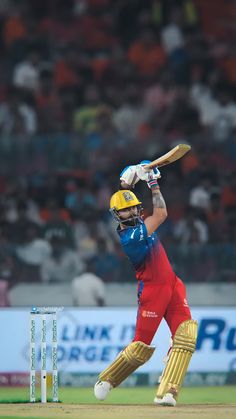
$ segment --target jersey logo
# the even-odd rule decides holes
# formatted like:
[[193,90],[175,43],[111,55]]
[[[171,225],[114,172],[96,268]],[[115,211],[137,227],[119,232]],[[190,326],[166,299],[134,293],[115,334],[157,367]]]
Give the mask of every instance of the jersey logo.
[[153,311],[143,310],[141,314],[142,314],[142,317],[149,317],[154,318],[158,317],[158,314],[157,313]]
[[141,226],[140,231],[140,236],[139,241],[142,241],[144,239],[144,235],[143,226]]
[[135,229],[130,236],[131,239],[133,239],[135,235]]
[[[139,231],[140,233],[139,241],[141,241],[145,238],[144,237],[143,227],[141,226]],[[133,230],[130,236],[130,239],[134,239],[135,237],[135,232],[139,230],[137,228]]]

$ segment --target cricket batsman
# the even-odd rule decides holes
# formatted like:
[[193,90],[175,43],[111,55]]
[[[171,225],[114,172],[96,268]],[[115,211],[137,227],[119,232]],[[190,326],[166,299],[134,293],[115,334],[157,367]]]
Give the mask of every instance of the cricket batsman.
[[[133,340],[99,376],[99,380],[94,387],[94,392],[97,399],[104,400],[110,390],[121,383],[140,366],[147,362],[151,357],[155,349],[151,344],[153,338],[163,318],[165,319],[170,329],[172,337],[172,345],[168,352],[167,362],[161,377],[154,400],[154,404],[166,406],[175,406],[191,357],[195,350],[197,335],[197,322],[192,320],[190,310],[187,302],[185,286],[173,270],[156,231],[165,220],[167,216],[166,205],[157,180],[161,177],[160,172],[157,168],[147,172],[144,166],[150,162],[144,161],[138,165],[125,167],[120,176],[120,190],[112,195],[110,202],[110,211],[118,222],[117,230],[122,248],[134,267],[138,284],[137,290],[138,298],[138,309],[135,332]],[[143,221],[141,202],[131,190],[139,180],[145,181],[152,194],[153,213]]]

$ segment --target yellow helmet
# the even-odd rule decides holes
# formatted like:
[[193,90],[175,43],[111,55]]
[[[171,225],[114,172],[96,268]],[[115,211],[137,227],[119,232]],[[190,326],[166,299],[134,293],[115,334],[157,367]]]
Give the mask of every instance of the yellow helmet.
[[[140,220],[142,216],[142,212],[141,203],[133,192],[129,190],[119,190],[119,191],[112,195],[110,202],[110,211],[114,218],[120,223],[127,226],[133,226],[137,224]],[[129,218],[125,220],[120,218],[119,214],[119,210],[125,209],[134,206],[138,206],[138,210],[137,215],[133,215]]]
[[112,195],[110,202],[110,209],[112,209],[118,211],[122,209],[128,208],[133,206],[140,205],[141,203],[133,192],[129,190],[119,190],[119,191]]

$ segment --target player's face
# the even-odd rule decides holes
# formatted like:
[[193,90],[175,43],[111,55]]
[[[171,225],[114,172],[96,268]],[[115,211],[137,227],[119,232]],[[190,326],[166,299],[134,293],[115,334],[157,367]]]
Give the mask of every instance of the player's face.
[[138,214],[138,210],[137,206],[132,206],[134,207],[130,207],[125,209],[119,210],[119,213],[120,219],[125,220],[131,218],[133,216],[139,215]]

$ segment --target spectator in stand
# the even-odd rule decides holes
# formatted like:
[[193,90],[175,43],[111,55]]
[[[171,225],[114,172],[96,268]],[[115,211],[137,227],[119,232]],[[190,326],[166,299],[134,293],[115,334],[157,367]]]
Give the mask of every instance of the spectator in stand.
[[[27,27],[22,17],[20,7],[21,9],[21,4],[14,2],[14,3],[10,0],[1,2],[1,9],[5,4],[6,8],[5,13],[6,18],[3,27],[3,39],[5,47],[9,48],[19,41],[26,38],[27,34]],[[8,2],[8,7],[7,5]]]
[[185,42],[183,33],[181,28],[182,24],[182,18],[183,18],[182,14],[181,9],[177,7],[173,7],[170,12],[169,21],[167,25],[162,29],[161,34],[161,42],[164,49],[166,53],[169,57],[177,51],[181,50],[184,48]]
[[81,134],[88,134],[93,132],[96,130],[97,126],[96,122],[97,114],[101,107],[103,107],[101,98],[101,94],[98,88],[95,84],[90,84],[85,87],[84,94],[84,98],[83,105],[76,110],[74,114],[74,130]]
[[12,181],[8,180],[6,190],[4,196],[5,217],[5,221],[12,223],[16,222],[19,218],[19,213],[23,212],[21,207],[25,208],[25,213],[24,217],[30,221],[37,225],[41,225],[43,223],[40,219],[39,212],[39,208],[37,204],[30,194],[27,190],[27,185],[22,186],[20,180],[12,179]]
[[221,201],[223,205],[224,208],[236,208],[236,169],[234,172],[229,175],[229,181],[223,187],[221,197]]
[[[176,224],[176,222],[183,218],[185,214],[187,202],[187,191],[183,185],[183,183],[177,174],[177,172],[169,170],[166,179],[166,183],[163,187],[163,191],[168,201],[168,219],[160,229],[161,230],[167,228],[167,224],[171,223]],[[160,155],[165,152],[165,149]]]
[[220,241],[216,242],[214,247],[215,253],[215,258],[218,266],[218,280],[225,282],[236,282],[236,248],[235,244],[236,242],[235,227],[236,223],[235,216],[236,212],[234,209],[233,214],[234,221],[232,226],[229,219],[227,219],[229,214],[227,214],[228,211],[226,210],[226,214],[228,225],[226,225],[224,229],[221,230],[221,236]]
[[114,124],[119,133],[123,136],[128,140],[132,142],[137,139],[141,126],[151,118],[152,114],[152,108],[144,102],[142,89],[140,89],[136,83],[132,82],[127,85],[125,90],[123,92],[123,100],[120,106],[113,113],[113,118]]
[[233,132],[236,128],[236,104],[232,90],[233,86],[227,83],[222,84],[217,86],[215,94],[215,98],[216,102],[215,109],[213,107],[212,122],[212,128],[213,136],[214,140],[220,143],[225,142],[231,138]]
[[207,245],[203,246],[197,229],[193,227],[191,231],[191,235],[189,238],[189,242],[178,247],[175,252],[175,256],[174,260],[178,267],[178,271],[186,278],[188,277],[190,282],[211,282],[209,281],[215,282],[218,274],[217,267],[217,260],[212,254],[211,249]]
[[236,129],[236,105],[232,95],[232,88],[224,82],[225,83],[218,83],[215,87],[214,93],[209,87],[199,84],[192,87],[191,94],[192,103],[196,106],[200,114],[200,121],[205,126],[211,127],[213,130],[214,137],[216,141],[221,142],[226,141],[233,129]]
[[202,244],[207,243],[208,239],[208,229],[206,223],[199,219],[194,208],[188,207],[185,214],[183,218],[178,221],[174,227],[174,237],[177,243],[184,244],[190,243],[196,241]]
[[7,82],[12,82],[12,73],[15,66],[25,57],[29,41],[33,43],[35,39],[31,24],[32,20],[29,10],[30,6],[29,6],[28,2],[24,1],[16,2],[11,0],[11,5],[8,11],[5,16],[1,16],[2,28],[2,34],[1,47],[3,47],[2,42],[4,43],[4,54],[6,59],[5,61],[3,55],[1,56],[1,60],[5,65],[4,71]]
[[104,181],[99,188],[97,192],[97,202],[98,210],[102,213],[106,212],[106,210],[109,204],[109,200],[111,195],[111,188],[108,182]]
[[36,236],[39,235],[40,229],[39,225],[35,222],[31,221],[28,215],[28,210],[26,202],[18,202],[17,205],[17,217],[15,221],[11,225],[10,231],[11,241],[14,245],[19,245],[23,244],[28,241],[29,236],[30,237],[31,232],[30,228],[34,232]]
[[[103,89],[106,93],[106,89],[111,87],[116,88],[118,82],[123,83],[124,81],[129,79],[132,80],[135,73],[134,66],[131,62],[127,61],[126,51],[119,45],[113,48],[111,52],[106,54],[95,56],[91,61],[91,67],[93,71],[93,75],[94,79],[97,83],[102,83]],[[116,97],[109,97],[108,103],[111,104],[116,100]]]
[[39,229],[35,226],[31,224],[26,228],[25,233],[25,241],[16,247],[16,255],[18,260],[17,275],[19,281],[26,282],[41,282],[41,268],[43,263],[46,258],[48,258],[51,252],[51,247],[47,241],[39,236]]
[[[1,195],[0,220],[1,223],[8,225],[8,229],[11,224],[18,220],[18,208],[19,202],[23,202],[25,206],[25,204],[26,204],[23,199],[18,201],[17,193],[19,186],[19,182],[15,179],[14,179],[10,176],[5,179],[4,190]],[[27,217],[28,219],[28,215],[27,213]]]
[[96,197],[93,192],[93,188],[88,186],[89,187],[78,186],[75,181],[71,180],[66,185],[65,203],[65,207],[73,214],[80,214],[85,213],[91,209],[91,208],[95,209],[97,205]]
[[[84,149],[81,151],[86,153],[87,163],[91,167],[93,167],[93,171],[96,171],[101,164],[99,160],[100,156],[104,158],[108,155],[108,161],[109,159],[109,149],[116,144],[116,130],[112,122],[112,112],[110,108],[106,106],[100,106],[96,111],[94,118],[94,128],[84,136]],[[105,146],[106,136],[107,131],[109,138]],[[106,146],[106,152],[104,156],[104,150]],[[103,124],[103,120],[106,122]]]
[[23,202],[26,206],[26,214],[28,219],[33,222],[39,226],[43,225],[42,224],[42,220],[40,218],[39,205],[31,195],[27,189],[27,185],[22,186],[18,182],[16,186],[17,188],[17,202]]
[[206,212],[206,218],[208,226],[209,232],[209,241],[210,243],[214,243],[221,242],[222,239],[224,235],[224,233],[226,229],[226,221],[223,207],[221,201],[220,197],[220,193],[212,193],[210,197],[210,204]]
[[66,47],[65,48],[62,55],[58,60],[55,65],[54,70],[54,83],[58,89],[63,88],[71,87],[72,88],[77,89],[81,86],[82,80],[80,72],[81,68],[81,60],[80,55],[75,45],[71,44]]
[[68,248],[67,242],[67,238],[62,231],[54,231],[50,236],[49,240],[51,247],[51,253],[48,257],[44,259],[41,268],[42,281],[50,283],[51,282],[70,282],[77,276],[84,272],[85,268],[85,264],[80,256],[78,252],[75,251]]
[[41,69],[39,83],[39,88],[36,95],[36,104],[38,115],[40,132],[47,133],[51,132],[56,131],[58,125],[58,121],[62,116],[62,110],[60,101],[60,97],[56,88],[53,82],[53,75],[52,70],[48,65],[48,68]]
[[[57,132],[62,133],[67,135],[67,137],[69,133],[69,139],[74,134],[73,129],[74,117],[74,113],[76,108],[77,94],[77,90],[71,87],[67,87],[67,88],[60,89],[59,95],[60,97],[59,103],[62,110],[62,115],[61,113],[59,120],[58,118],[56,122],[57,124]],[[69,142],[69,140],[67,140],[67,145]],[[77,140],[78,142],[78,138],[76,138]],[[64,155],[66,152],[65,150]]]
[[82,306],[100,306],[100,307],[105,305],[105,285],[101,278],[100,278],[91,272],[86,272],[73,279],[71,284],[72,290],[73,305],[81,307]]
[[116,45],[118,41],[114,29],[114,22],[115,18],[114,7],[110,1],[110,5],[105,5],[104,1],[95,2],[87,1],[87,13],[84,13],[80,18],[79,24],[80,32],[80,36],[83,41],[86,50],[93,53],[97,51],[109,51]]
[[50,240],[56,233],[64,237],[69,247],[74,247],[74,239],[69,213],[66,209],[60,207],[57,202],[53,199],[49,199],[47,203],[45,208],[41,211],[41,217],[45,222],[43,229],[43,234],[46,240]]
[[[38,31],[43,35],[50,41],[50,46],[53,51],[71,43],[76,42],[80,39],[81,34],[80,23],[77,17],[73,12],[74,0],[58,0],[55,4],[54,0],[52,1],[40,3],[36,0],[34,8],[39,7],[46,9],[46,10],[43,14],[42,19],[40,19],[38,26]],[[38,18],[38,13],[36,12]]]
[[81,251],[80,245],[82,241],[86,239],[89,235],[89,229],[88,227],[89,223],[88,223],[86,214],[83,212],[72,211],[73,231],[75,240],[75,244],[76,250],[77,248],[85,261],[86,259],[84,256]]
[[175,84],[174,80],[173,75],[168,69],[169,68],[164,68],[158,75],[150,80],[152,81],[148,87],[145,92],[145,101],[148,105],[153,107],[158,113],[165,112],[166,110],[177,97],[178,95],[178,90]]
[[7,281],[5,280],[0,279],[0,307],[9,307],[11,305],[10,302],[10,298],[8,293],[9,289],[9,285]]
[[168,23],[161,31],[161,37],[162,45],[167,55],[168,64],[168,68],[173,72],[176,82],[180,83],[185,85],[188,79],[189,71],[189,57],[188,50],[185,44],[186,43],[183,31],[182,29],[184,25],[184,14],[179,5],[174,5],[171,9],[169,15]]
[[77,247],[83,259],[87,262],[97,254],[97,240],[96,233],[95,235],[93,231],[92,233],[90,228],[88,228],[86,234],[85,232],[84,237],[78,239],[77,242]]
[[38,49],[35,45],[29,45],[25,60],[16,65],[13,72],[13,84],[17,87],[23,89],[27,91],[32,91],[33,93],[37,92],[39,85],[40,68],[41,60],[41,55]]
[[13,87],[9,87],[7,97],[5,101],[0,104],[0,130],[1,134],[5,136],[9,136],[19,134],[31,135],[35,133],[37,128],[37,118],[36,113],[32,106],[28,104],[21,99],[21,95],[19,90]]
[[173,141],[173,136],[176,142],[188,142],[188,138],[194,134],[199,128],[199,117],[198,112],[195,108],[190,102],[188,96],[188,91],[187,86],[179,86],[178,91],[176,98],[172,103],[162,115],[162,119],[160,123],[163,128],[164,132],[166,132]]
[[116,11],[115,14],[115,19],[116,29],[120,39],[120,43],[126,47],[128,47],[133,40],[137,38],[137,34],[140,30],[140,14],[142,15],[143,10],[147,11],[150,7],[150,3],[154,3],[148,0],[144,2],[139,0],[133,0],[127,1],[123,0],[119,0],[114,6]]
[[73,224],[73,229],[75,237],[76,247],[84,260],[88,261],[93,259],[96,255],[98,251],[98,243],[99,239],[105,240],[110,251],[114,248],[108,231],[107,225],[107,221],[102,221],[100,212],[96,211],[96,209],[86,208],[88,209],[83,211],[79,214],[80,215],[76,214]]
[[9,231],[10,233],[9,225],[6,221],[4,215],[4,211],[1,207],[0,212],[0,280],[5,280],[9,286],[12,286],[16,280],[17,273],[16,266],[15,256],[14,252],[14,248],[11,242]]
[[118,280],[119,276],[118,274],[119,270],[120,261],[116,254],[110,251],[108,251],[106,241],[103,239],[99,238],[97,243],[98,245],[97,251],[95,255],[90,262],[96,275],[97,275],[104,280],[102,281],[109,282]]
[[[113,111],[111,107],[105,106],[101,107],[97,112],[96,121],[96,129],[85,137],[85,145],[83,149],[87,154],[87,162],[88,166],[92,168],[92,172],[104,172],[104,167],[108,173],[110,169],[114,168],[114,163],[113,158],[116,154],[116,158],[120,158],[125,152],[125,142],[124,138],[119,131],[115,125],[113,119]],[[106,153],[103,151],[106,150]]]
[[236,83],[236,59],[234,42],[233,41],[232,45],[227,45],[227,50],[226,55],[225,53],[223,57],[221,57],[219,64],[224,70],[226,74],[227,79],[233,84],[235,85]]
[[128,50],[128,58],[136,67],[137,71],[141,76],[148,77],[154,76],[162,67],[166,62],[166,56],[164,51],[157,38],[156,34],[149,28],[144,28],[139,35],[139,38],[134,41],[130,46]]
[[203,174],[200,179],[198,183],[195,187],[191,189],[189,196],[189,203],[191,207],[205,211],[209,209],[212,189],[212,182],[209,176]]
[[81,211],[82,207],[81,200],[81,194],[80,189],[77,184],[75,180],[71,179],[66,182],[65,187],[65,193],[64,204],[65,208],[69,210],[72,214],[77,214]]
[[181,171],[181,172],[186,179],[188,178],[191,183],[192,174],[193,176],[195,173],[199,173],[201,167],[199,153],[193,148],[189,154],[183,159],[180,161]]

